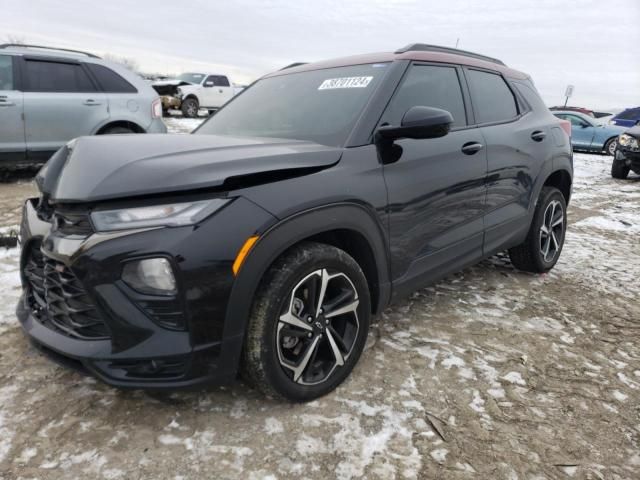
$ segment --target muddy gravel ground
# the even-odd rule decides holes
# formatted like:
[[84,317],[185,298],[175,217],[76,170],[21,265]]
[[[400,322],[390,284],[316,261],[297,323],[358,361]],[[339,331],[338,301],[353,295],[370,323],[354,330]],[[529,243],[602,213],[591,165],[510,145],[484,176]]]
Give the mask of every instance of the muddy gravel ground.
[[[575,154],[576,176],[566,244],[558,265],[549,275],[531,275],[515,271],[503,254],[450,277],[385,310],[372,330],[367,348],[350,379],[330,395],[312,403],[293,405],[265,398],[240,381],[226,387],[201,392],[162,394],[117,390],[53,364],[32,348],[22,334],[13,312],[19,293],[18,249],[0,250],[0,479],[204,479],[285,479],[289,478],[448,479],[640,479],[640,177],[620,182],[609,177],[610,156]],[[5,231],[18,224],[19,204],[34,191],[27,179],[0,185],[0,227]],[[173,131],[187,131],[198,122],[169,119]]]

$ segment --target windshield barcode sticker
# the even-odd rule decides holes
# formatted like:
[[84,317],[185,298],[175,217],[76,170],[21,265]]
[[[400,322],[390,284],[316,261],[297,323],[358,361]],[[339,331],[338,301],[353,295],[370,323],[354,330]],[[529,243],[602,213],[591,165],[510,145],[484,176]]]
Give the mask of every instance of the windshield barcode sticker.
[[374,78],[371,76],[361,76],[359,77],[347,77],[327,79],[323,81],[321,85],[318,88],[318,90],[334,89],[353,88],[366,88],[370,82]]

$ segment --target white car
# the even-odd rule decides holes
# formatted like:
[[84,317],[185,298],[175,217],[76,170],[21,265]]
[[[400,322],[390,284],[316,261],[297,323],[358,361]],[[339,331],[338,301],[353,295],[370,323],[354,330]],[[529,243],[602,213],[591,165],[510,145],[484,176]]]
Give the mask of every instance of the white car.
[[184,73],[172,80],[155,81],[152,86],[162,97],[163,109],[180,108],[184,116],[192,118],[197,116],[199,109],[206,109],[210,111],[217,110],[237,93],[226,75],[199,73]]

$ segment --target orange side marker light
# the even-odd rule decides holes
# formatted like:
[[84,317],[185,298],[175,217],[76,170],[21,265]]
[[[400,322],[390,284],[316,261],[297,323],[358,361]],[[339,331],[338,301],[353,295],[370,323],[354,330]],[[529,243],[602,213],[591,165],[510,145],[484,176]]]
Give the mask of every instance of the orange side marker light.
[[238,253],[232,266],[232,270],[235,277],[237,275],[245,259],[259,237],[256,235],[250,237],[246,240],[241,248]]

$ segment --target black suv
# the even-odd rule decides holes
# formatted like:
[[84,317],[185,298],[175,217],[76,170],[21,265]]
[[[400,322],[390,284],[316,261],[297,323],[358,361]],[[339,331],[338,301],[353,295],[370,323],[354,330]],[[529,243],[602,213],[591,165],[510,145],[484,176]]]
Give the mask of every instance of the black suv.
[[507,248],[516,268],[541,273],[553,268],[562,250],[572,179],[572,152],[566,128],[544,105],[527,75],[506,67],[501,61],[468,52],[418,44],[395,51],[296,66],[265,76],[226,105],[191,135],[157,135],[78,138],[56,152],[36,178],[42,196],[26,201],[21,232],[24,293],[16,311],[26,333],[41,350],[119,387],[174,388],[230,381],[240,372],[262,391],[297,401],[309,400],[331,391],[349,375],[363,350],[371,317],[394,299]]
[[631,170],[640,175],[640,124],[628,130],[619,136],[613,162],[612,163],[611,174],[613,178],[622,179],[626,179]]

